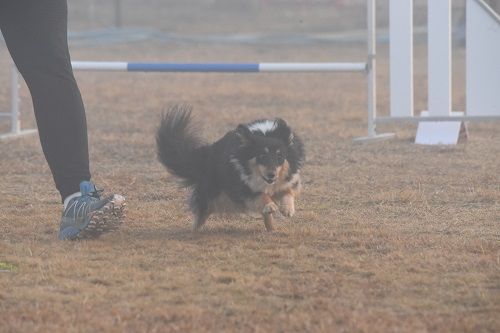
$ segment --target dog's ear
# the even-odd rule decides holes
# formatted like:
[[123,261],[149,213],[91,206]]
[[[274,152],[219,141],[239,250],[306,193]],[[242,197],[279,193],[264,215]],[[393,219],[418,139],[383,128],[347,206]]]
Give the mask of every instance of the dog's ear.
[[250,144],[252,140],[252,133],[246,125],[240,124],[237,128],[235,132],[236,134],[240,139],[243,146],[245,146]]
[[284,120],[280,118],[276,118],[275,123],[276,123],[276,127],[274,131],[275,132],[277,137],[285,142],[285,144],[289,146],[293,144],[294,135],[291,129],[288,125]]

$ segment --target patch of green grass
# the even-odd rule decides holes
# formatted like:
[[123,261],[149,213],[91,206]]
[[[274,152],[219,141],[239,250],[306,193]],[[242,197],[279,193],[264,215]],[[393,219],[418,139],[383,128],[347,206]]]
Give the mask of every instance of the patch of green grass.
[[0,261],[0,271],[16,271],[18,267],[13,264],[6,262]]

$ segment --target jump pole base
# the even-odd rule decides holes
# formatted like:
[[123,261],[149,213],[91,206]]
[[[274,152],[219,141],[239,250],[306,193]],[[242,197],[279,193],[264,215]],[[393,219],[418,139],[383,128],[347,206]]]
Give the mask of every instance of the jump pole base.
[[381,134],[369,135],[369,136],[354,138],[353,141],[356,142],[362,143],[367,142],[373,142],[386,140],[391,139],[395,137],[395,133],[383,133]]
[[36,129],[28,129],[26,130],[22,130],[18,132],[14,132],[3,134],[0,135],[0,141],[5,140],[13,139],[29,135],[37,133],[39,131]]

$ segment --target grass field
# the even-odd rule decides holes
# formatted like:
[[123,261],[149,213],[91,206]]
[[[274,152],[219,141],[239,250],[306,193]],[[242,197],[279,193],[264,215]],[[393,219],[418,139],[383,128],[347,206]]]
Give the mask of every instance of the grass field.
[[[91,241],[59,242],[57,236],[61,205],[36,136],[0,143],[0,332],[93,331],[167,332],[204,331],[231,332],[499,332],[500,326],[500,123],[469,123],[470,140],[453,147],[429,147],[413,145],[415,126],[389,125],[379,128],[379,132],[396,131],[395,140],[358,145],[352,139],[366,134],[364,77],[350,74],[276,74],[254,75],[222,74],[161,74],[77,73],[77,78],[87,107],[92,175],[99,186],[126,196],[129,208],[127,220],[119,231]],[[242,122],[275,115],[287,120],[306,143],[307,160],[302,175],[305,189],[297,202],[297,215],[290,219],[278,218],[275,233],[267,233],[261,220],[248,216],[212,217],[201,232],[193,233],[186,203],[187,191],[178,187],[176,182],[155,159],[154,133],[162,111],[174,103],[190,103],[207,139],[214,140]],[[312,61],[364,59],[362,47],[312,45],[302,46],[171,44],[153,41],[126,45],[111,45],[71,50],[75,60],[119,60],[253,61]],[[381,46],[379,66],[379,109],[383,115],[388,108],[387,50]],[[464,107],[463,50],[457,49],[454,106],[459,109]],[[425,61],[416,60],[416,110],[426,109]],[[28,90],[22,86],[23,123],[34,126]],[[0,78],[8,77],[8,60],[5,48],[0,48]],[[8,106],[9,88],[0,84],[0,107]],[[415,47],[418,60],[426,51],[423,46]]]

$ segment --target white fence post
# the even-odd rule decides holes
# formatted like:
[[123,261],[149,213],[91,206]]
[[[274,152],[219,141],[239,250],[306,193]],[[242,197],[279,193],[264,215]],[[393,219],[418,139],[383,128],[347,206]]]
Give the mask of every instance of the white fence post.
[[414,92],[413,69],[413,0],[390,0],[390,24],[389,31],[390,37],[389,53],[390,59],[390,111],[391,117],[412,117],[414,114]]
[[496,13],[482,1],[474,0],[467,0],[467,24],[466,29],[467,33],[466,38],[467,43],[466,56],[466,86],[467,116],[489,116],[493,115],[500,116],[500,16]]
[[451,101],[452,87],[451,78],[452,64],[451,45],[451,0],[428,0],[428,104],[429,116],[449,116],[452,110]]
[[452,28],[451,15],[452,11],[451,0],[427,0],[428,16],[428,111],[422,112],[419,118],[413,115],[413,74],[412,25],[413,5],[412,0],[390,0],[390,69],[391,117],[376,117],[376,123],[395,121],[419,122],[415,143],[424,144],[456,144],[463,132],[467,138],[466,121],[483,121],[500,120],[500,98],[497,91],[500,83],[500,49],[498,41],[500,40],[500,17],[492,11],[483,0],[467,0],[467,43],[466,47],[467,61],[467,114],[452,111]]

